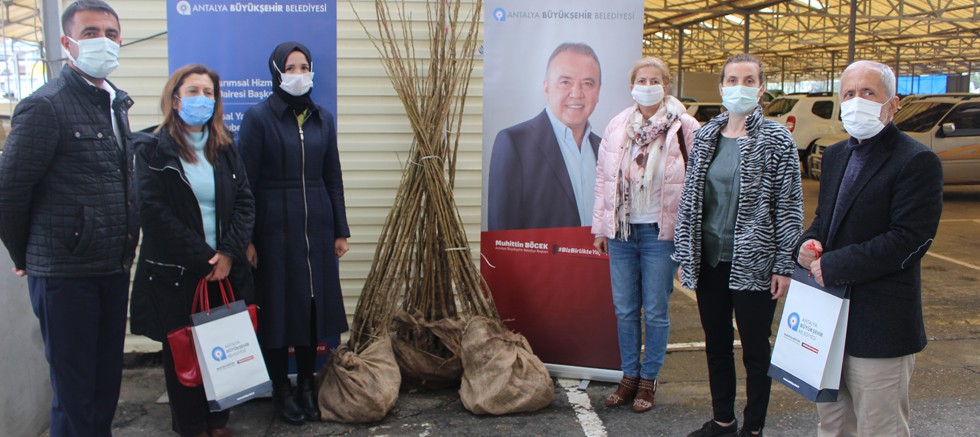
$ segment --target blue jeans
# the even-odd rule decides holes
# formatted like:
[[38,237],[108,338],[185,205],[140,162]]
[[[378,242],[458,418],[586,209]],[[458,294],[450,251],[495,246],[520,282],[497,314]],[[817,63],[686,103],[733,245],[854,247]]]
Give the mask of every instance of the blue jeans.
[[[612,294],[617,320],[621,365],[624,376],[631,377],[639,376],[645,379],[656,380],[665,358],[670,325],[668,302],[673,289],[673,276],[678,265],[669,257],[674,251],[673,241],[658,241],[659,228],[656,224],[632,224],[629,242],[617,238],[608,240]],[[641,308],[645,332],[643,363],[639,361],[641,346]]]

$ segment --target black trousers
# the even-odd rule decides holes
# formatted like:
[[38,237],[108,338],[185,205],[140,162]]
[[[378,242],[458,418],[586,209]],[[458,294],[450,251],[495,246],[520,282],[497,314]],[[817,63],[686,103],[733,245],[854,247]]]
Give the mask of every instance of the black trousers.
[[171,413],[173,431],[184,437],[199,435],[213,429],[226,427],[230,414],[228,410],[217,412],[209,412],[204,386],[190,387],[182,385],[178,380],[174,367],[173,357],[168,342],[163,341],[163,363],[166,385]]
[[[274,387],[283,387],[289,385],[288,372],[288,347],[281,348],[262,348],[263,354],[270,377]],[[307,379],[312,380],[314,371],[316,355],[316,346],[294,346],[295,359],[297,370],[297,382],[303,381]]]
[[49,363],[50,378],[53,394],[49,432],[51,437],[77,436],[92,437],[109,436],[121,386],[124,341],[128,301],[129,274],[119,274],[109,276],[82,278],[52,278],[28,276],[28,283],[33,311],[39,320],[46,356]]
[[733,350],[734,334],[732,323],[733,310],[742,345],[743,359],[746,375],[746,405],[744,410],[743,428],[754,431],[764,428],[770,395],[771,379],[767,374],[771,350],[769,340],[772,334],[771,328],[776,306],[769,290],[749,291],[731,290],[728,285],[731,268],[731,263],[720,263],[715,268],[703,262],[696,292],[700,317],[705,336],[707,361],[714,419],[720,422],[730,422],[735,420],[734,404],[736,396],[736,375]]

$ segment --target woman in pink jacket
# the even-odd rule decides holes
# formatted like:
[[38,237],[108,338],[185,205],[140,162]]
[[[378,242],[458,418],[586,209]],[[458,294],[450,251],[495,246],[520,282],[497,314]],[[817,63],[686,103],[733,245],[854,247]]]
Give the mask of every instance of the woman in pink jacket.
[[[617,319],[623,377],[616,391],[605,399],[606,407],[618,407],[631,401],[634,412],[645,412],[653,407],[658,375],[665,358],[669,327],[668,301],[673,288],[673,275],[678,265],[669,258],[674,251],[673,237],[679,201],[684,182],[686,162],[698,123],[679,100],[667,94],[670,81],[669,69],[661,59],[651,57],[638,60],[630,71],[631,94],[636,103],[613,118],[606,128],[598,153],[592,232],[596,249],[609,255],[613,302]],[[646,339],[642,340],[641,310]],[[641,344],[645,346],[642,364],[640,360]]]

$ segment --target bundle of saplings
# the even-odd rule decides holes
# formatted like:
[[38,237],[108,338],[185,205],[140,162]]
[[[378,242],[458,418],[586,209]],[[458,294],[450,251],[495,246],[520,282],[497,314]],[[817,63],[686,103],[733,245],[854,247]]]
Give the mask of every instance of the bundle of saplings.
[[[368,31],[364,20],[358,18],[377,50],[411,125],[413,138],[396,198],[383,227],[370,272],[356,310],[350,340],[326,365],[319,399],[324,418],[344,422],[380,421],[395,404],[398,385],[427,388],[455,387],[468,380],[466,388],[460,391],[465,406],[475,413],[503,414],[536,409],[551,403],[551,378],[525,342],[513,340],[500,320],[486,284],[474,260],[453,194],[466,96],[479,38],[482,1],[425,1],[429,39],[415,41],[411,13],[420,3],[387,2],[375,1],[377,34]],[[474,392],[494,400],[511,395],[514,383],[525,388],[519,379],[532,379],[536,385],[547,379],[549,397],[528,404],[486,406],[487,401],[470,402],[465,398]],[[463,345],[463,330],[471,320],[479,320],[480,329],[473,329],[466,339],[474,353],[482,343],[502,352],[468,368],[467,347]],[[530,371],[514,372],[509,366],[524,365]]]

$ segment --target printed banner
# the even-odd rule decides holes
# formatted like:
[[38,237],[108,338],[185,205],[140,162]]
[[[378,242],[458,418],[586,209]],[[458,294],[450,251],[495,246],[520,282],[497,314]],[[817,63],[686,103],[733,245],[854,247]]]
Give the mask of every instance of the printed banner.
[[214,69],[220,75],[225,123],[236,134],[248,108],[266,98],[272,91],[272,84],[269,58],[274,48],[282,42],[297,41],[308,47],[313,58],[314,84],[312,95],[313,100],[336,115],[337,88],[336,83],[336,2],[284,0],[261,0],[239,1],[217,0],[167,0],[168,59],[170,73],[186,64],[199,63]]
[[607,122],[631,103],[628,74],[633,63],[641,56],[644,2],[640,0],[593,1],[589,0],[551,0],[547,1],[491,0],[484,2],[484,51],[483,199],[481,249],[484,259],[481,267],[502,318],[530,341],[535,353],[547,363],[590,368],[619,369],[619,359],[615,317],[611,299],[608,259],[594,250],[591,230],[596,151]]
[[[225,124],[237,135],[244,114],[251,106],[262,101],[272,93],[272,76],[269,59],[274,48],[282,42],[297,41],[308,47],[313,58],[314,85],[311,97],[316,103],[337,115],[337,35],[336,2],[284,0],[274,1],[259,0],[241,1],[215,0],[167,0],[168,55],[170,73],[187,64],[200,63],[213,69],[220,75]],[[329,349],[339,346],[339,335],[319,341],[316,368],[320,369],[329,355]],[[289,372],[295,372],[294,360],[290,357]]]

